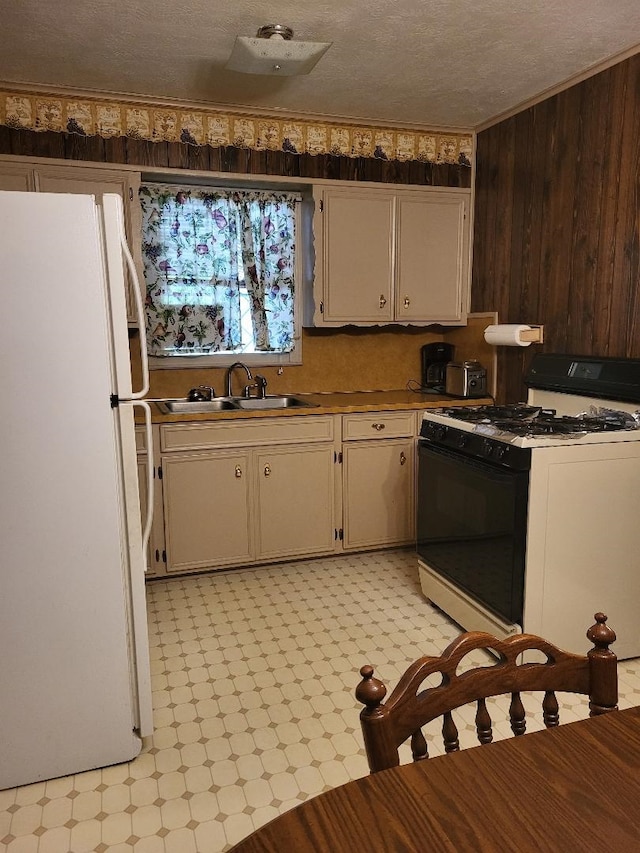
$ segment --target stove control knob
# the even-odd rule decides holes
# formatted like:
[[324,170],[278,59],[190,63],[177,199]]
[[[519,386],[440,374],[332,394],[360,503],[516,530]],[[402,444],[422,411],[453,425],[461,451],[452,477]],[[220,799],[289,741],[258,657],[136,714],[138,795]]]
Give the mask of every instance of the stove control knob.
[[433,435],[436,440],[444,440],[447,435],[448,431],[447,427],[443,425],[435,425],[433,429]]
[[483,455],[487,457],[491,455],[493,447],[492,442],[488,439],[484,439],[481,448]]
[[459,448],[463,448],[467,446],[468,442],[468,435],[464,433],[461,433],[457,438],[456,443]]
[[501,460],[505,458],[507,452],[507,448],[504,446],[498,446],[495,451],[495,455],[496,459]]

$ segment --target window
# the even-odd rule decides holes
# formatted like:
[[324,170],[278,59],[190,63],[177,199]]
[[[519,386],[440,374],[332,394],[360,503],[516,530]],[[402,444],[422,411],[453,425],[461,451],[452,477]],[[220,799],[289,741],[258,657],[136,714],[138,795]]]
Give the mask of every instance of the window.
[[146,291],[145,311],[148,352],[155,367],[221,365],[241,354],[244,361],[265,363],[300,362],[299,301],[296,289],[296,234],[300,196],[291,192],[172,186],[148,183],[139,188],[142,213],[142,250]]

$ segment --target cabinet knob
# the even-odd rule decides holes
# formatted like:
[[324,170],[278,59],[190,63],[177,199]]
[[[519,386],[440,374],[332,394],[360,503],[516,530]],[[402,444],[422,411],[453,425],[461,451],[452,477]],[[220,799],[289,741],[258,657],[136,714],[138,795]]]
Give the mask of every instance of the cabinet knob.
[[405,296],[404,301],[404,308],[407,309],[409,308],[410,304],[410,300],[408,296]]
[[264,475],[265,477],[269,477],[271,474],[271,468],[269,464],[266,464],[264,468]]
[[384,308],[386,306],[387,302],[386,298],[385,298],[384,294],[381,294],[380,297],[379,302],[379,306],[380,308]]
[[385,429],[386,425],[383,423],[378,423],[374,422],[371,427],[377,431],[381,431]]
[[407,458],[404,452],[401,452],[400,455],[400,463],[401,465],[405,465]]
[[239,479],[240,478],[242,477],[242,470],[240,466],[238,465],[236,466],[235,467],[235,477]]

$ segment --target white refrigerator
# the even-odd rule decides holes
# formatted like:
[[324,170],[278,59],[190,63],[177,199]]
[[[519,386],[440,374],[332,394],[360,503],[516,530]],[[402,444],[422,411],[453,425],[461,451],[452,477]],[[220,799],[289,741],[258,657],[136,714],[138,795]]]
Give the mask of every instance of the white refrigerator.
[[143,352],[143,387],[132,389],[125,293],[125,265],[134,268],[124,237],[122,202],[118,195],[105,195],[98,205],[94,196],[0,191],[0,303],[2,307],[0,390],[2,413],[0,420],[0,790],[130,760],[141,750],[142,737],[152,733],[151,689],[144,580],[146,544],[152,519],[140,517],[133,406],[142,405],[147,433],[147,449],[152,452],[149,405],[141,399],[149,392],[140,294],[136,294],[141,336],[133,339]]

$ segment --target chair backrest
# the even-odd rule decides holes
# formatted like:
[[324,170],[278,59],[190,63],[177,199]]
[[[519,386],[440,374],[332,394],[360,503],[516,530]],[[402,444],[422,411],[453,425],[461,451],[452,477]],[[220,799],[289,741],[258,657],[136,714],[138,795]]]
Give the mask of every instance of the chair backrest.
[[[477,703],[475,721],[478,740],[482,745],[492,741],[492,724],[485,699],[503,694],[511,694],[509,713],[512,731],[516,735],[525,734],[525,711],[520,694],[524,691],[543,691],[543,719],[547,729],[560,723],[555,691],[589,695],[590,717],[618,709],[617,657],[609,648],[617,636],[606,624],[606,616],[599,612],[595,617],[596,623],[586,633],[594,647],[584,656],[566,653],[542,638],[528,634],[512,635],[503,641],[485,632],[467,632],[455,639],[439,657],[423,656],[407,669],[385,703],[386,687],[377,679],[371,666],[363,666],[360,672],[362,679],[356,690],[356,698],[365,705],[360,717],[369,766],[372,773],[400,764],[398,747],[410,738],[414,762],[429,757],[422,727],[434,719],[443,717],[442,735],[446,752],[459,751],[458,733],[451,711],[470,703]],[[494,662],[458,673],[459,664],[466,655],[478,649],[489,649],[498,657]],[[424,680],[435,673],[442,676],[438,686],[421,689]],[[541,662],[528,662],[526,653],[536,649]]]

